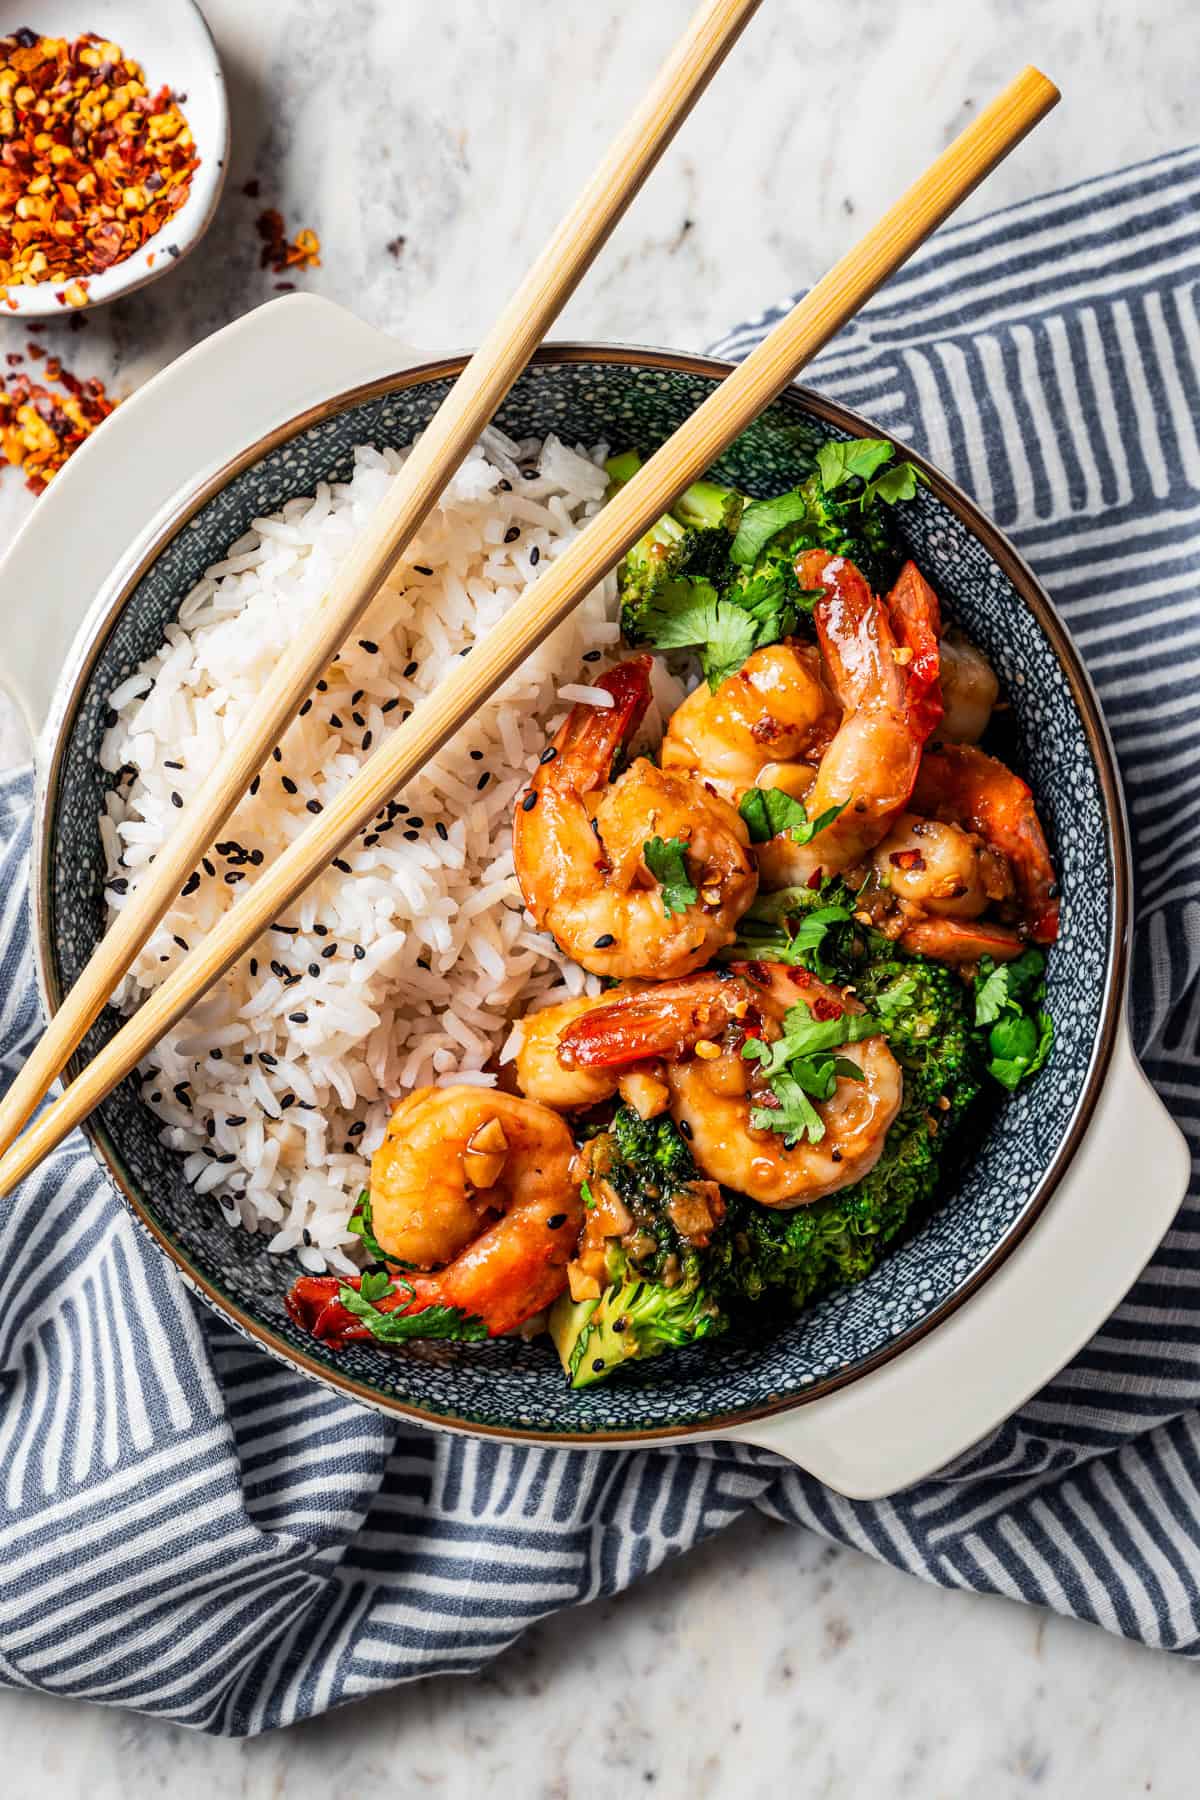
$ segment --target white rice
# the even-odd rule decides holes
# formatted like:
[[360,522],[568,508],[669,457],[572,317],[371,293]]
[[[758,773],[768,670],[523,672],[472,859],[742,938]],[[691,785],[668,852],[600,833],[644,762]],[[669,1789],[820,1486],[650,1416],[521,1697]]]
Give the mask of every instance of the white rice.
[[[490,1084],[499,1052],[514,1053],[513,1020],[532,1004],[598,986],[531,926],[512,867],[511,822],[514,799],[571,701],[609,696],[590,685],[618,646],[616,583],[609,576],[403,793],[391,824],[384,814],[342,857],[350,873],[330,869],[256,946],[160,1045],[144,1065],[142,1091],[197,1192],[211,1195],[230,1223],[268,1234],[273,1252],[295,1252],[307,1271],[351,1270],[357,1242],[346,1226],[396,1097],[425,1082]],[[553,558],[603,502],[603,446],[576,451],[557,441],[515,443],[493,430],[474,449],[393,576],[229,823],[188,894],[171,909],[114,998],[130,1013],[269,863],[312,822],[307,803],[328,804],[390,730],[511,607],[542,561]],[[100,823],[108,859],[110,919],[127,901],[121,889],[149,861],[215,759],[405,458],[360,446],[349,483],[328,485],[256,524],[195,586],[158,651],[110,695],[117,718],[101,744],[102,766],[122,776]],[[645,730],[655,738],[683,691],[660,669]]]

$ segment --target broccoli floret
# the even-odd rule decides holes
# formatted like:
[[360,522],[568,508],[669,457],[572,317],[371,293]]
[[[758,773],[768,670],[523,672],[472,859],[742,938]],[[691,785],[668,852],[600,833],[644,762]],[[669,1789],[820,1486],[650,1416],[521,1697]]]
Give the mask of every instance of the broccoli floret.
[[624,1252],[614,1243],[609,1252],[608,1283],[598,1300],[571,1302],[567,1295],[556,1303],[550,1314],[549,1329],[573,1389],[589,1386],[631,1362],[648,1360],[669,1348],[679,1347],[725,1330],[726,1320],[718,1304],[706,1287],[699,1253],[691,1251],[684,1257],[680,1277],[673,1285],[648,1279],[633,1270]]
[[550,1332],[573,1387],[587,1386],[628,1363],[724,1330],[727,1319],[709,1290],[706,1275],[707,1245],[690,1240],[678,1227],[695,1208],[697,1170],[687,1145],[668,1115],[644,1121],[634,1109],[620,1105],[607,1132],[592,1142],[589,1154],[592,1171],[611,1186],[631,1214],[630,1230],[608,1242],[605,1285],[598,1299],[574,1301],[564,1294],[550,1311]]
[[793,567],[796,558],[806,550],[819,548],[849,559],[859,567],[875,593],[884,593],[891,587],[901,562],[890,529],[887,509],[880,505],[862,507],[856,499],[826,493],[819,473],[814,471],[797,490],[804,507],[803,516],[777,533],[763,549],[755,565],[758,570],[779,566]]

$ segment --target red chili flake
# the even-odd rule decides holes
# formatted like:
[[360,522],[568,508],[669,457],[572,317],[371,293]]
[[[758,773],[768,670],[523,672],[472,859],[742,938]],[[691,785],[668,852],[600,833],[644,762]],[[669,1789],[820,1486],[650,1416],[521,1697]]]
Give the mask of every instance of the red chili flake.
[[38,37],[27,30],[0,38],[0,287],[58,281],[69,284],[55,295],[57,303],[75,308],[88,304],[87,277],[102,272],[140,249],[184,205],[199,159],[192,134],[175,95],[165,86],[151,95],[143,69],[117,45],[90,32],[75,39]]
[[320,266],[320,240],[315,232],[306,228],[297,233],[295,240],[290,242],[282,214],[275,207],[262,211],[257,221],[257,231],[263,242],[259,265],[280,275],[290,269],[306,269]]
[[805,988],[811,986],[813,978],[810,972],[797,966],[788,968],[787,977],[796,987]]
[[890,853],[889,860],[896,867],[905,871],[916,871],[925,869],[926,865],[924,857],[918,848]]
[[[29,490],[38,495],[77,447],[111,414],[115,406],[98,377],[82,381],[62,368],[58,358],[50,358],[43,372],[48,380],[56,380],[64,392],[56,393],[22,373],[0,378],[0,451],[9,465],[23,469]],[[30,352],[46,353],[31,343]]]
[[810,876],[806,884],[809,890],[815,891],[820,888],[822,880],[822,873],[820,869],[816,869]]
[[811,1010],[814,1018],[823,1021],[830,1021],[840,1018],[845,1010],[843,1006],[831,996],[822,994],[815,997],[811,1003]]

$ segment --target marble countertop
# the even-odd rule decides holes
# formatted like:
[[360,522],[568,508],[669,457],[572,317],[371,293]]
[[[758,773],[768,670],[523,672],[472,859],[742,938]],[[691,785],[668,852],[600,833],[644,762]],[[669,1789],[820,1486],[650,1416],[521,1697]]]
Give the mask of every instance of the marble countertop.
[[[456,1798],[486,1791],[562,1800],[622,1789],[700,1797],[791,1792],[811,1796],[1005,1797],[1030,1791],[1111,1797],[1191,1792],[1191,1668],[1083,1627],[995,1600],[939,1591],[802,1532],[751,1519],[617,1599],[545,1623],[480,1678],[424,1683],[247,1745],[218,1742],[146,1720],[26,1694],[0,1693],[6,1795],[177,1796],[311,1797],[383,1789]],[[77,335],[56,327],[69,366],[125,392],[207,332],[272,295],[276,277],[259,270],[253,220],[267,204],[321,233],[324,264],[297,283],[432,351],[473,342],[534,253],[690,9],[690,1],[524,0],[205,0],[231,87],[234,149],[227,193],[204,249],[162,282],[92,317]],[[1063,105],[970,203],[983,211],[1194,137],[1194,9],[1188,0],[1133,6],[1126,0],[863,0],[849,8],[770,0],[563,318],[559,336],[638,339],[699,349],[737,318],[814,277],[1025,59],[1034,58],[1067,90]],[[0,478],[0,545],[34,504],[12,472]],[[0,768],[23,755],[20,727],[0,696]],[[8,323],[0,349],[18,348],[25,333]],[[261,198],[240,191],[257,176]]]

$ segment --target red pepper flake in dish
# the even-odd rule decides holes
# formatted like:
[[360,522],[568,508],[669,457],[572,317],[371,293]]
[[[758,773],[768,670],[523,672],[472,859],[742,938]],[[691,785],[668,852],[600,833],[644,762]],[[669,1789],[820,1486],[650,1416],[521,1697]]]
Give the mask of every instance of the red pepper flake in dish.
[[70,284],[56,296],[65,307],[88,304],[87,279],[131,256],[177,212],[186,199],[199,159],[190,128],[168,86],[151,93],[142,67],[115,43],[89,32],[73,40],[40,36],[27,28],[0,39],[0,288],[59,280]]
[[114,409],[116,403],[107,395],[103,382],[95,378],[82,380],[63,368],[57,357],[48,360],[42,373],[58,384],[59,393],[21,373],[0,379],[0,448],[7,463],[24,471],[27,488],[39,495],[73,452]]
[[316,232],[306,228],[298,232],[294,241],[289,241],[287,230],[282,214],[275,208],[268,208],[259,215],[256,228],[263,243],[260,259],[260,266],[281,274],[290,269],[306,269],[320,266],[320,240]]

